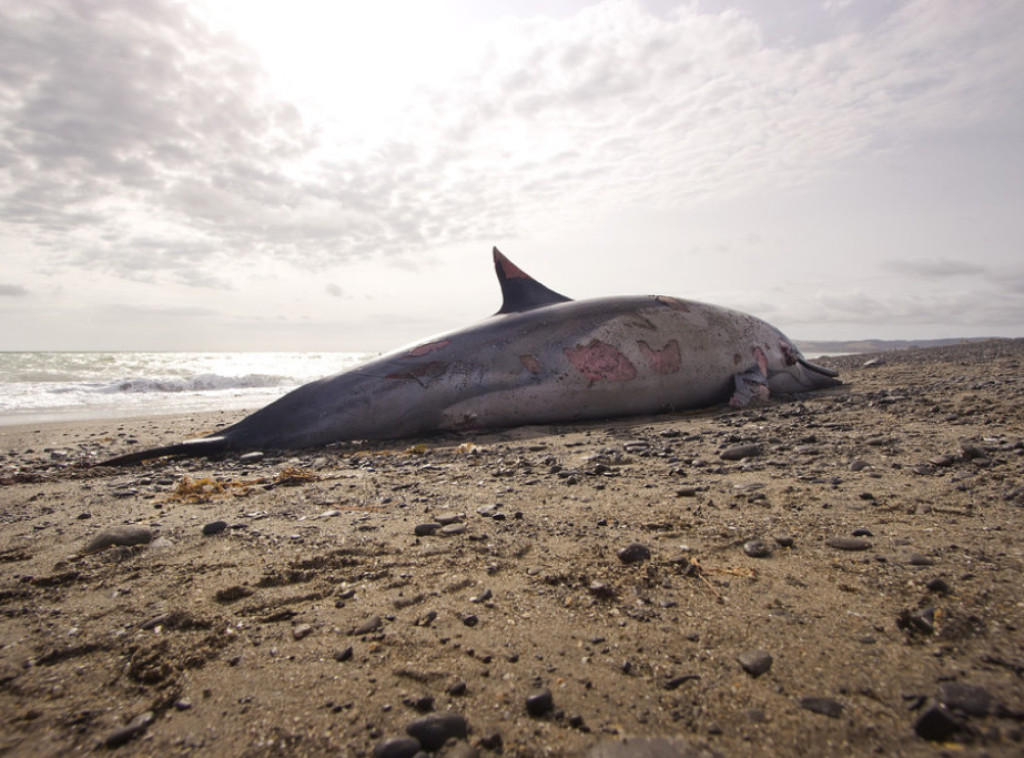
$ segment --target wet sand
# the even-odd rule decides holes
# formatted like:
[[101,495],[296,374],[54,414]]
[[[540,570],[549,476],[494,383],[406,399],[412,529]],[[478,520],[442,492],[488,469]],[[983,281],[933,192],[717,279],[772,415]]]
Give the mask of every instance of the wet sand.
[[727,409],[568,426],[207,460],[165,460],[123,469],[90,468],[105,457],[213,431],[241,413],[0,427],[0,755],[63,755],[103,748],[134,755],[408,755],[407,726],[424,719],[449,745],[442,755],[934,755],[944,745],[956,755],[1022,755],[1024,735],[1024,340],[1010,340],[886,354],[821,360],[841,371],[845,386],[737,411]]

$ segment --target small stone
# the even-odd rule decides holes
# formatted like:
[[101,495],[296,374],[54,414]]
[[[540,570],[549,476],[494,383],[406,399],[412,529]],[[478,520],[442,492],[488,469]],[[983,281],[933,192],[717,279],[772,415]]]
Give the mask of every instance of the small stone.
[[474,614],[465,614],[461,619],[463,624],[469,627],[473,627],[477,626],[479,622],[479,618]]
[[145,527],[133,526],[119,526],[104,531],[94,537],[86,546],[82,552],[87,553],[98,552],[112,546],[132,546],[146,544],[152,541],[154,535],[153,531]]
[[354,654],[353,646],[349,646],[343,649],[337,651],[332,655],[337,662],[345,662],[351,660]]
[[418,741],[423,749],[429,751],[439,750],[450,738],[465,739],[468,733],[468,723],[462,715],[454,713],[443,713],[418,720],[406,726],[406,732]]
[[928,463],[937,467],[945,467],[951,465],[954,460],[951,456],[945,455],[937,455],[928,459]]
[[553,709],[554,706],[552,693],[548,688],[532,691],[526,698],[525,703],[527,712],[534,717],[542,717]]
[[451,523],[440,528],[440,534],[443,536],[455,536],[463,534],[467,531],[467,526],[463,523]]
[[721,451],[720,456],[723,460],[730,461],[735,461],[760,455],[760,447],[756,444],[742,444],[728,447]]
[[637,563],[651,559],[651,550],[646,546],[639,543],[633,543],[619,550],[618,555],[619,560],[627,564]]
[[373,616],[354,628],[353,629],[350,634],[354,636],[359,636],[372,633],[380,629],[383,624],[382,619],[378,616]]
[[297,641],[309,636],[313,632],[313,627],[309,624],[300,624],[292,628],[293,638]]
[[842,715],[843,705],[830,698],[822,697],[803,697],[799,702],[801,708],[833,718],[838,718]]
[[962,729],[961,725],[947,710],[944,706],[934,705],[923,712],[914,725],[914,729],[918,736],[929,741],[940,742],[946,741],[954,734]]
[[871,548],[871,543],[867,540],[855,537],[835,537],[827,540],[826,545],[835,549],[847,551],[859,551]]
[[792,548],[794,544],[794,537],[787,535],[779,535],[774,538],[775,542],[781,547],[786,548]]
[[699,680],[701,677],[695,674],[687,674],[671,677],[664,682],[664,688],[667,690],[675,690],[688,681]]
[[447,512],[435,516],[435,521],[444,526],[460,522],[464,520],[464,515],[452,512]]
[[951,586],[943,578],[936,577],[927,582],[926,587],[929,591],[944,595],[949,593],[951,590]]
[[431,536],[443,525],[433,522],[417,524],[414,528],[414,532],[416,536]]
[[459,680],[450,685],[446,690],[447,694],[454,697],[459,697],[465,695],[468,690],[468,686],[465,681]]
[[421,746],[419,741],[412,737],[391,737],[378,742],[374,747],[373,754],[374,758],[411,758],[421,751]]
[[104,741],[105,746],[109,748],[116,748],[129,742],[142,734],[155,720],[155,715],[153,711],[146,711],[135,718],[128,725],[109,734]]
[[855,459],[849,463],[848,467],[850,471],[857,472],[869,467],[869,464],[865,461],[861,459]]
[[969,459],[986,458],[988,454],[984,447],[968,441],[961,441],[960,445],[964,458]]
[[941,687],[939,701],[950,709],[970,716],[983,717],[988,715],[992,708],[993,696],[986,690],[977,686],[956,682],[946,682]]
[[228,523],[225,521],[219,520],[205,524],[202,528],[202,534],[205,536],[212,536],[220,533],[224,531],[228,528]]
[[767,672],[771,667],[773,663],[773,658],[770,653],[764,650],[753,650],[740,655],[737,659],[744,671],[756,678]]
[[230,603],[254,594],[252,589],[241,585],[234,585],[218,590],[214,596],[214,600],[219,603],[225,604]]
[[934,565],[935,561],[928,557],[918,553],[913,553],[908,556],[907,561],[908,564],[914,566],[930,566]]
[[897,626],[902,630],[911,633],[918,633],[928,635],[935,633],[934,618],[935,608],[927,608],[918,612],[905,611],[901,612],[897,619]]
[[874,535],[869,529],[863,528],[859,528],[852,531],[852,536],[857,537],[873,537]]
[[772,552],[771,548],[760,540],[752,540],[743,543],[743,550],[747,556],[755,558],[762,558],[769,557]]

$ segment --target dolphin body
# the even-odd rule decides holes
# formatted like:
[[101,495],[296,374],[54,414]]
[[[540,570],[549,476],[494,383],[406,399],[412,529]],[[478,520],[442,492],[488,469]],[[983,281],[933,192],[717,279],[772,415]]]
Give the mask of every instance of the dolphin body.
[[209,455],[241,450],[307,448],[339,441],[405,438],[443,430],[458,431],[575,421],[707,407],[727,402],[737,408],[772,394],[801,392],[840,384],[836,372],[809,363],[786,336],[764,321],[734,310],[668,296],[625,296],[574,301],[535,281],[494,248],[494,263],[504,299],[500,311],[479,323],[408,346],[333,376],[308,383],[214,435],[116,457],[99,465],[130,464],[165,455]]

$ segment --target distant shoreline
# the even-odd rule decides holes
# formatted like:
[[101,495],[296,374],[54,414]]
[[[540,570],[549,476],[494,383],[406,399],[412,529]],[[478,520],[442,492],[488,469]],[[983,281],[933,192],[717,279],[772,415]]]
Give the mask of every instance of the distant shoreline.
[[953,338],[910,340],[894,340],[872,339],[838,341],[834,340],[815,341],[811,340],[795,340],[797,347],[805,354],[823,355],[873,353],[916,348],[926,348],[947,347],[971,343],[997,341],[1011,338],[993,337],[976,337],[974,338]]

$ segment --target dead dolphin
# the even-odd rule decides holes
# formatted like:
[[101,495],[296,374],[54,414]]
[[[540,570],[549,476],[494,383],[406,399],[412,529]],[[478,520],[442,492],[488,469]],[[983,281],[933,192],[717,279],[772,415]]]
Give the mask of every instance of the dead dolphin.
[[475,325],[418,342],[341,373],[306,384],[214,435],[120,456],[100,465],[129,464],[165,455],[204,455],[250,449],[296,449],[342,441],[404,438],[442,430],[465,430],[576,421],[707,407],[726,402],[740,408],[755,398],[767,399],[770,393],[793,393],[837,385],[836,372],[807,362],[789,339],[768,323],[746,314],[715,306],[667,296],[611,297],[574,301],[548,288],[528,276],[494,248],[494,262],[504,301],[498,313]]

